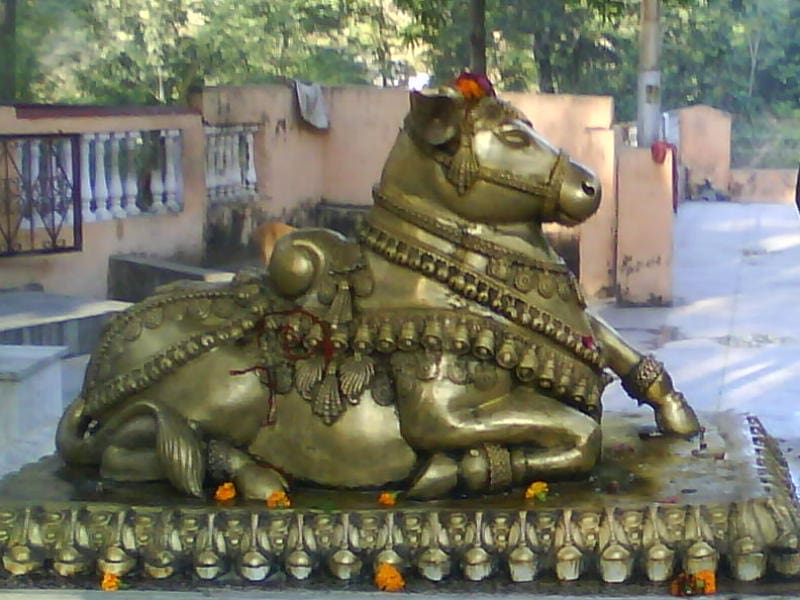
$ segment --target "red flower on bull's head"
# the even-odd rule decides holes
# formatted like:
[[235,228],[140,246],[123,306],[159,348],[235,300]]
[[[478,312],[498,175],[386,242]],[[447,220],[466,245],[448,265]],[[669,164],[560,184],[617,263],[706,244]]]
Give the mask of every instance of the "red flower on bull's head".
[[464,95],[465,99],[477,101],[486,96],[495,97],[496,94],[492,84],[485,74],[466,72],[462,72],[457,79],[454,86]]

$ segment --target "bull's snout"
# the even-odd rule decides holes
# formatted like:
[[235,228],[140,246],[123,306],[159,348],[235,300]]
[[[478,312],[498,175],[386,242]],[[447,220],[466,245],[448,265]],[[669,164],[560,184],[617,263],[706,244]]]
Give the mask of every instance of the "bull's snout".
[[600,181],[594,173],[581,165],[570,161],[570,167],[567,171],[561,190],[559,206],[559,221],[565,224],[577,224],[583,222],[596,212],[599,206],[602,194]]

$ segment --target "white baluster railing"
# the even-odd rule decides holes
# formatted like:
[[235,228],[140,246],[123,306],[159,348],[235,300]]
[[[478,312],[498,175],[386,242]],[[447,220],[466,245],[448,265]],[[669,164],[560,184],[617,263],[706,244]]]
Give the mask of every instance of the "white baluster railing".
[[234,125],[230,126],[206,126],[206,176],[207,196],[210,202],[216,203],[248,200],[254,198],[257,191],[257,177],[255,165],[255,133],[258,127],[254,125]]
[[93,134],[85,134],[81,136],[80,149],[81,154],[80,163],[81,201],[82,205],[82,217],[84,223],[97,221],[92,204],[93,198],[91,183],[90,166],[90,146],[93,138]]
[[59,188],[59,195],[66,208],[65,223],[71,227],[74,223],[74,212],[72,200],[72,190],[74,182],[73,165],[73,151],[71,139],[65,139],[61,141],[59,152],[60,155],[56,163],[55,168],[62,184]]
[[127,215],[130,217],[141,215],[141,211],[136,203],[139,191],[138,178],[138,173],[136,167],[136,150],[141,142],[141,134],[137,131],[130,131],[125,133],[126,163],[126,170],[124,180],[124,208]]
[[[182,159],[182,131],[177,129],[146,131],[81,133],[76,149],[79,174],[73,174],[73,157],[72,138],[50,139],[46,136],[23,139],[12,145],[18,169],[25,208],[20,222],[23,230],[37,229],[56,224],[73,224],[72,185],[78,178],[82,218],[84,223],[127,218],[149,214],[179,213],[184,207]],[[218,149],[210,148],[206,158],[217,156],[222,166],[235,164],[239,157],[232,145],[227,149],[231,156],[216,154]],[[246,184],[239,184],[240,172],[231,170],[227,179],[219,179],[220,184],[233,192]],[[152,195],[152,203],[143,204],[144,198],[148,193]]]
[[165,207],[172,212],[179,212],[181,208],[177,201],[177,195],[179,188],[178,175],[180,172],[180,130],[169,129],[165,131],[164,147],[165,151],[165,177],[164,181],[165,197]]
[[106,178],[106,170],[105,159],[107,147],[106,142],[110,137],[108,133],[96,133],[94,143],[94,184],[93,189],[94,201],[96,206],[95,213],[96,220],[100,221],[113,219],[113,217],[107,206],[109,194]]
[[122,206],[122,201],[123,191],[119,157],[120,149],[120,144],[123,140],[125,134],[110,133],[110,166],[109,189],[109,204],[111,215],[118,220],[127,217],[127,213]]
[[33,226],[37,228],[43,227],[43,221],[39,210],[42,197],[41,180],[41,151],[40,140],[33,138],[28,143],[28,149],[30,173],[29,190],[31,197],[31,209],[30,218],[33,222]]
[[245,188],[254,195],[257,190],[257,177],[255,165],[255,146],[254,135],[257,130],[257,126],[245,126],[245,147],[247,167],[245,178]]

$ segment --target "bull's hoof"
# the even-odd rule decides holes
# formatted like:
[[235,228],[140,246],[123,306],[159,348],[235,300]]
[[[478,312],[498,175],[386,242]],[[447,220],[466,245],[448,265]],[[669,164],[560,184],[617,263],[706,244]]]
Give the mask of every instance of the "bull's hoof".
[[683,395],[679,392],[673,392],[664,399],[662,404],[656,407],[655,412],[655,417],[657,425],[660,431],[667,434],[689,438],[698,434],[701,428],[697,417],[694,411],[686,401]]
[[243,498],[249,500],[259,500],[264,501],[276,492],[285,491],[288,489],[288,484],[282,475],[272,468],[254,464],[242,466],[233,477],[238,491]]
[[408,492],[408,497],[416,499],[430,499],[443,497],[452,491],[458,483],[458,465],[454,460],[443,454],[434,454],[429,461],[421,470]]

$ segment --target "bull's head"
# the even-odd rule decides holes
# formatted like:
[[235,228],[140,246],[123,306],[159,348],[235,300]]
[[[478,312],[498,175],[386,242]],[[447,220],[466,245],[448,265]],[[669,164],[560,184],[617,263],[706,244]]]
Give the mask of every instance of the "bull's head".
[[574,225],[584,221],[597,210],[601,197],[600,182],[593,173],[555,148],[535,131],[524,115],[510,105],[489,94],[479,98],[466,97],[459,89],[446,87],[411,93],[411,109],[382,174],[381,189],[388,193],[410,194],[434,199],[446,208],[471,221],[496,224],[522,223],[536,221]]

